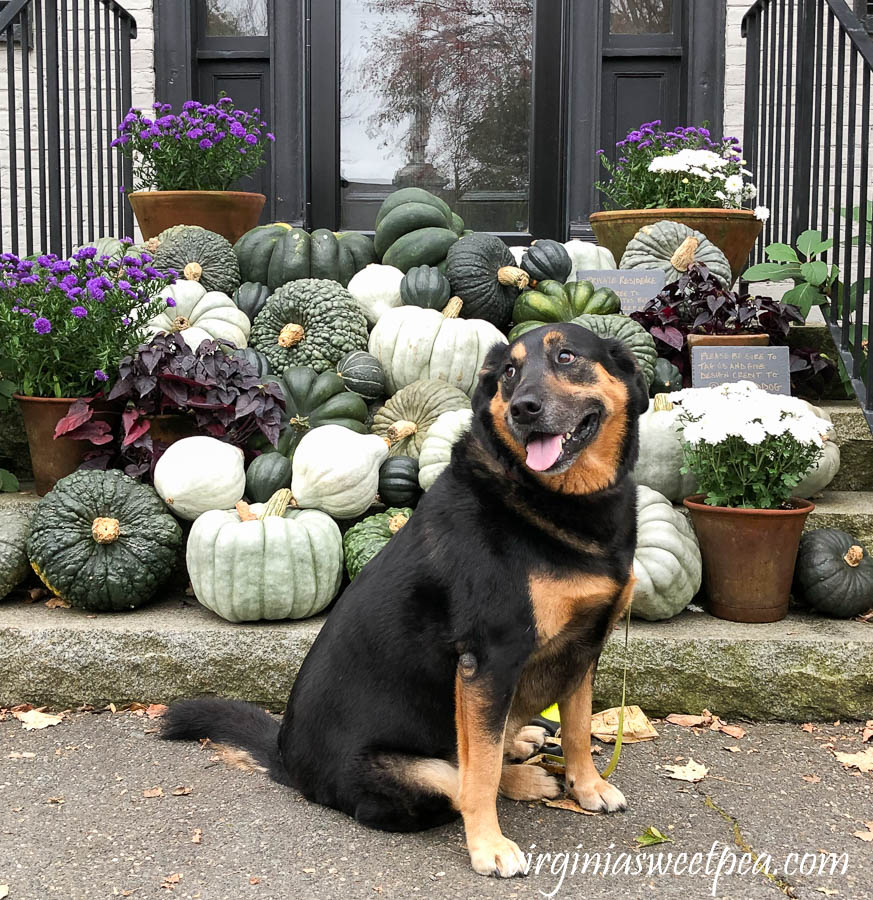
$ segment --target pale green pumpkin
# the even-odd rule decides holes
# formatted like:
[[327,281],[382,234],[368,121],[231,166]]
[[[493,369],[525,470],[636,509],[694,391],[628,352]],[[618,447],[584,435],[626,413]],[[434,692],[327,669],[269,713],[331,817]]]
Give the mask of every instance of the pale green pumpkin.
[[326,513],[311,509],[289,509],[290,491],[284,489],[275,493],[267,504],[238,504],[236,510],[210,510],[195,521],[188,539],[186,561],[194,593],[201,604],[230,622],[305,618],[321,612],[337,594],[342,579],[343,559],[342,540],[339,527]]

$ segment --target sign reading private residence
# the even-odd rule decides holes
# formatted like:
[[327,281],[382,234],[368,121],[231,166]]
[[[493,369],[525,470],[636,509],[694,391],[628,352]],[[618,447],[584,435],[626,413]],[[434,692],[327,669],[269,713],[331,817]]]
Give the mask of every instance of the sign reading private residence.
[[724,383],[732,383],[744,380],[752,382],[768,392],[790,395],[789,350],[787,346],[766,347],[742,345],[729,346],[696,346],[691,348],[692,383],[695,388],[702,388]]
[[641,310],[647,302],[656,296],[665,286],[665,273],[659,269],[606,270],[577,270],[577,279],[590,281],[596,288],[607,287],[614,291],[621,299],[621,311],[625,314]]

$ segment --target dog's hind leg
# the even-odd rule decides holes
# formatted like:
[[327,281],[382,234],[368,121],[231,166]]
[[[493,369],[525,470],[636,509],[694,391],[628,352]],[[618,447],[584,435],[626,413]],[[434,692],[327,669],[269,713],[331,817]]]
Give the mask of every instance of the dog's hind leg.
[[506,737],[504,743],[504,755],[508,760],[523,761],[534,755],[547,741],[548,733],[544,727],[529,725],[524,725],[519,728],[511,730],[514,724],[510,721],[507,727]]
[[554,799],[561,794],[561,786],[556,778],[537,765],[513,764],[505,764],[502,769],[499,790],[500,794],[512,800],[531,800]]

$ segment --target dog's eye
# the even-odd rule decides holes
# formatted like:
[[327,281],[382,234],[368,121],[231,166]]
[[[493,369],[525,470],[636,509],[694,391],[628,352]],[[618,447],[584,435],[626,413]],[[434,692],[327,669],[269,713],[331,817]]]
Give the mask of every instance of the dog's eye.
[[512,365],[507,365],[504,372],[505,376],[509,379],[513,378],[516,373],[516,367]]
[[563,350],[558,353],[557,358],[558,362],[564,364],[570,363],[576,359],[576,356],[571,351]]

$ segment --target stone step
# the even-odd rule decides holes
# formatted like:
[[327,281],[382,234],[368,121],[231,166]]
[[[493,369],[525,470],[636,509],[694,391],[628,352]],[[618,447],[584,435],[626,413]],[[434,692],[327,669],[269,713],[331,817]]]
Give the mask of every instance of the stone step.
[[826,490],[819,499],[814,499],[815,509],[807,519],[805,531],[820,528],[834,528],[848,532],[873,553],[873,491],[836,491]]
[[873,491],[873,435],[859,406],[853,401],[823,403],[822,408],[831,416],[837,435],[837,442],[840,447],[840,470],[829,487],[833,490],[842,491]]

